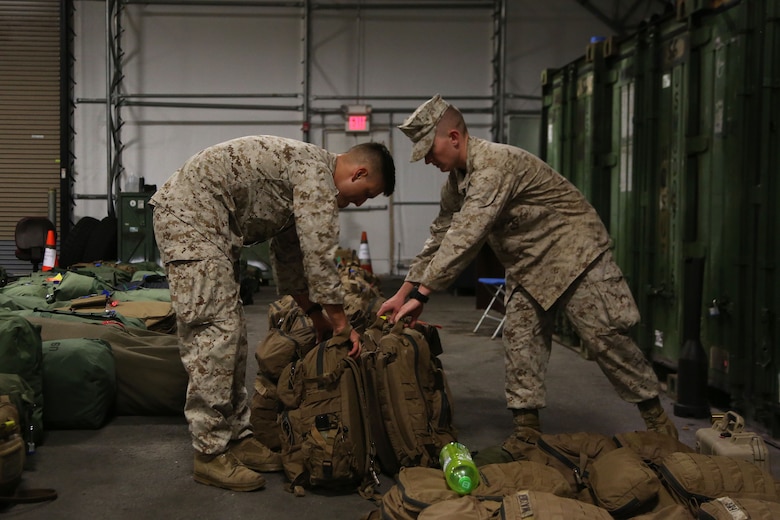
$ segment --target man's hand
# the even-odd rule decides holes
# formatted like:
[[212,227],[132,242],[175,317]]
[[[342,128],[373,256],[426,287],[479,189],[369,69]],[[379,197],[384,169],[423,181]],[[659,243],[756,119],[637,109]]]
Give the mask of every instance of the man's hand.
[[342,305],[334,304],[325,304],[324,308],[332,324],[334,335],[340,335],[349,329],[349,338],[353,346],[349,354],[352,358],[357,358],[361,351],[360,334],[353,329],[346,316]]
[[377,316],[387,316],[390,322],[392,323],[396,314],[403,306],[405,302],[405,294],[401,294],[400,290],[396,294],[382,304],[377,313]]
[[322,312],[316,312],[311,314],[310,318],[312,321],[316,333],[317,343],[319,343],[331,336],[331,333],[335,331],[332,323],[328,317]]
[[409,325],[412,327],[416,324],[423,310],[423,303],[415,299],[409,299],[394,315],[390,320],[391,324],[400,320],[406,316],[410,316],[411,320]]
[[350,332],[350,339],[352,343],[353,347],[349,352],[349,356],[356,359],[359,357],[362,349],[361,341],[361,337],[359,333],[353,328]]

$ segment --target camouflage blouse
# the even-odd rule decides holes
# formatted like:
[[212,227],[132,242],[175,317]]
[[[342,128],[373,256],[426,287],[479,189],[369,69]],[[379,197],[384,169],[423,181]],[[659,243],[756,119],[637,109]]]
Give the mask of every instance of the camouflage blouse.
[[596,258],[610,247],[610,237],[598,214],[577,188],[535,155],[519,148],[470,137],[468,143],[467,166],[465,171],[452,171],[442,189],[440,210],[430,229],[431,234],[420,253],[413,262],[406,278],[409,282],[421,283],[435,290],[445,290],[477,255],[484,242],[488,242],[505,268],[508,294],[520,285],[545,309],[549,309],[568,287]]
[[290,139],[272,136],[248,136],[235,139],[206,148],[189,159],[157,192],[151,199],[152,204],[169,212],[198,233],[194,238],[161,245],[161,253],[165,261],[203,258],[218,252],[237,260],[241,246],[269,240],[274,273],[280,294],[308,294],[315,302],[339,304],[343,302],[343,295],[334,261],[339,235],[337,192],[333,178],[337,155],[314,145]]

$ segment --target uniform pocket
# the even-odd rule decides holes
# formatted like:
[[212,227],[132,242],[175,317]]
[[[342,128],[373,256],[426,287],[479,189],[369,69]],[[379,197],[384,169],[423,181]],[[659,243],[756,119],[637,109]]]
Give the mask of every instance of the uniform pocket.
[[640,318],[639,312],[629,287],[620,269],[613,259],[611,252],[607,251],[591,268],[586,276],[585,282],[590,288],[594,297],[598,297],[602,308],[606,313],[609,319],[609,324],[617,330],[625,331],[637,324]]
[[168,279],[171,291],[171,303],[178,319],[191,326],[195,326],[218,321],[221,316],[227,316],[230,310],[238,304],[238,286],[235,282],[233,265],[226,257],[200,260],[182,260],[169,262],[166,266]]

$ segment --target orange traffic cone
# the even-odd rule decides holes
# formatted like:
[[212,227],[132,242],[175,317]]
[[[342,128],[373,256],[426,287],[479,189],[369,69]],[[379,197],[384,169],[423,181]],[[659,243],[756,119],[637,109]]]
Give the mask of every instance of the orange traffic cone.
[[361,241],[358,252],[358,258],[360,263],[360,267],[365,270],[369,272],[373,273],[369,248],[367,237],[367,232],[363,230],[361,237]]
[[49,271],[53,269],[57,263],[56,244],[55,235],[53,230],[48,230],[44,254],[42,270],[45,271]]

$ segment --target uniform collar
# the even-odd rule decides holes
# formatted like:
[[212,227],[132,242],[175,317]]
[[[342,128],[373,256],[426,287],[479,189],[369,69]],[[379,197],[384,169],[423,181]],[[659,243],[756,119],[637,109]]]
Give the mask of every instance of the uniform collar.
[[465,193],[471,175],[474,170],[475,154],[479,144],[482,140],[475,137],[469,136],[468,142],[466,166],[465,170],[463,169],[457,169],[453,171],[458,181],[458,190]]

